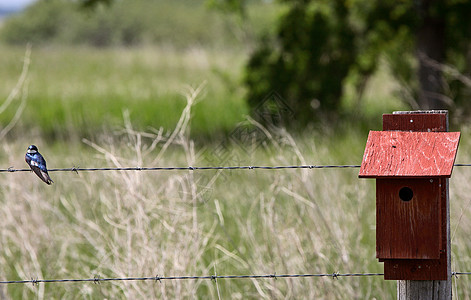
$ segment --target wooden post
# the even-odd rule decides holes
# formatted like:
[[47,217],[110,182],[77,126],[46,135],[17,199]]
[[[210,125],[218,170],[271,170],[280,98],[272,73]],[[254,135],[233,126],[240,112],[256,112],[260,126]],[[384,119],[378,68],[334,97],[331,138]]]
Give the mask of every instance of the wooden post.
[[[410,280],[397,280],[397,299],[401,300],[424,299],[433,299],[442,300],[452,298],[451,273],[451,249],[450,228],[449,205],[449,181],[447,177],[443,181],[441,194],[444,199],[442,202],[442,211],[445,212],[442,216],[442,221],[445,225],[442,234],[442,238],[446,245],[446,251],[442,259],[446,260],[447,270],[447,280],[432,280],[428,281]],[[420,122],[411,123],[405,122],[401,124],[385,124],[383,121],[383,130],[396,130],[427,131],[431,130],[436,131],[448,131],[448,112],[443,110],[415,111],[395,112],[392,114],[439,114],[445,116],[440,118],[429,118],[433,123],[425,122]]]

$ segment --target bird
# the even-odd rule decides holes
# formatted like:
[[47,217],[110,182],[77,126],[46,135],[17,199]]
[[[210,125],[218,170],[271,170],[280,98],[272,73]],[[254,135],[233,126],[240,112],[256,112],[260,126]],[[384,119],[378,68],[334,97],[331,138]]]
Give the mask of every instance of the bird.
[[25,160],[26,162],[38,177],[47,184],[49,185],[53,182],[51,178],[49,176],[46,165],[46,162],[42,155],[38,152],[38,148],[34,145],[30,145],[27,150],[27,152],[25,156]]

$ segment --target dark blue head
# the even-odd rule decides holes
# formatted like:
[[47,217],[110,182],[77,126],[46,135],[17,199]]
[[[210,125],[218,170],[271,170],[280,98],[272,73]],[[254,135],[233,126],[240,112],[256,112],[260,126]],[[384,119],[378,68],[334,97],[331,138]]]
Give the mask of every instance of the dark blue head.
[[28,148],[27,153],[33,154],[38,152],[38,150],[36,146],[34,145],[30,145]]

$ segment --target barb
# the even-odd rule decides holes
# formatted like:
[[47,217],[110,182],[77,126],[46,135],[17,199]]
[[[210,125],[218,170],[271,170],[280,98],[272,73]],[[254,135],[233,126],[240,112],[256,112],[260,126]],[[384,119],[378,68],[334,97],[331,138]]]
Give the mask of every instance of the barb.
[[38,285],[39,283],[37,279],[31,278],[30,282],[32,283],[33,287]]
[[[331,277],[336,280],[340,277],[348,277],[383,276],[383,273],[347,273],[343,274],[336,272],[329,274],[284,274],[276,275],[276,273],[263,275],[217,275],[195,276],[170,276],[166,277],[164,276],[142,277],[109,278],[102,278],[99,276],[94,276],[93,278],[75,279],[42,279],[20,280],[16,280],[0,281],[0,284],[26,284],[30,283],[37,286],[40,283],[65,283],[88,282],[93,282],[94,284],[98,284],[102,282],[113,281],[150,281],[161,282],[165,280],[209,280],[215,282],[219,279],[272,279],[276,280],[282,278],[292,279],[299,278],[308,278]],[[468,274],[465,272],[461,273],[456,273],[461,275]]]
[[335,272],[332,274],[332,278],[334,279],[337,279],[338,281],[339,272]]

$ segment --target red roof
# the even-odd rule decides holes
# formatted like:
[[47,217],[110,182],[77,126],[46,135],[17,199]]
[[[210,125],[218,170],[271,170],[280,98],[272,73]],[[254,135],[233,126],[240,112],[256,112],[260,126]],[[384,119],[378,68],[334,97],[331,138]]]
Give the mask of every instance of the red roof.
[[367,177],[371,178],[382,177],[450,177],[451,175],[457,151],[460,136],[460,132],[418,132],[396,131],[370,131],[367,142],[359,175],[359,177]]

